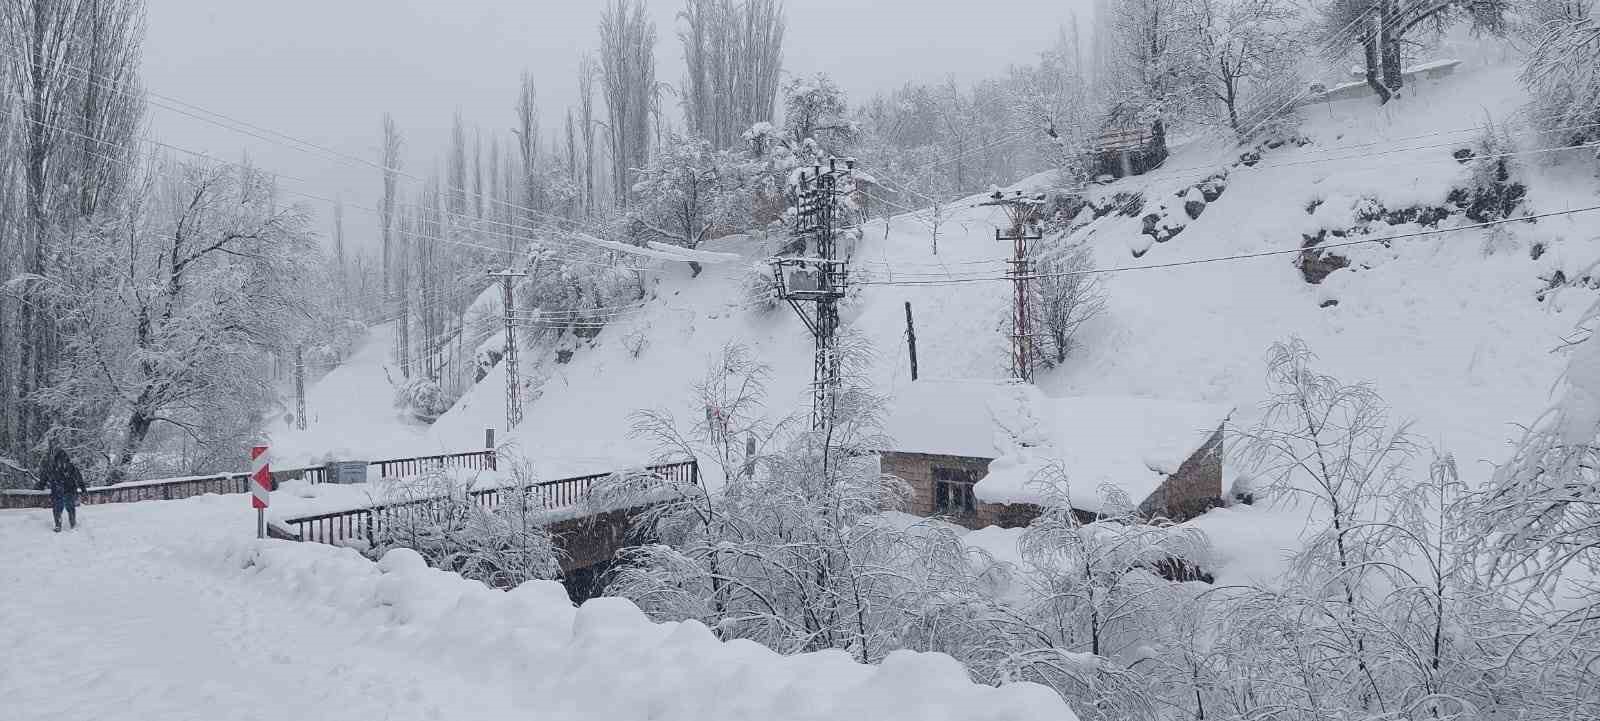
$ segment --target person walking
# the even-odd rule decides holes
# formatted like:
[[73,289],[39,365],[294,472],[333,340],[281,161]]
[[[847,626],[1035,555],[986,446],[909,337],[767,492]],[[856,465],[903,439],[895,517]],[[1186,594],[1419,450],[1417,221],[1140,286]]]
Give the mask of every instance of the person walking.
[[59,533],[62,529],[61,519],[64,510],[67,514],[71,528],[76,528],[76,510],[80,491],[86,489],[82,475],[65,450],[52,441],[41,469],[38,490],[50,490],[54,523],[54,530]]

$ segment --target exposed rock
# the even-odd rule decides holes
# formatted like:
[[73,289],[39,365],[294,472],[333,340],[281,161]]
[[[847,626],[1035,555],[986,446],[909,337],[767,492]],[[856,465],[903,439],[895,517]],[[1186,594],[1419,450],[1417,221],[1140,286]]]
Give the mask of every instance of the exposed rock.
[[1312,284],[1320,284],[1331,272],[1351,266],[1349,259],[1343,256],[1314,248],[1324,241],[1329,233],[1323,230],[1314,235],[1303,235],[1303,249],[1298,258],[1298,265],[1306,282]]
[[1111,197],[1111,204],[1119,214],[1128,217],[1138,217],[1144,207],[1144,199],[1142,193],[1132,192],[1118,192]]

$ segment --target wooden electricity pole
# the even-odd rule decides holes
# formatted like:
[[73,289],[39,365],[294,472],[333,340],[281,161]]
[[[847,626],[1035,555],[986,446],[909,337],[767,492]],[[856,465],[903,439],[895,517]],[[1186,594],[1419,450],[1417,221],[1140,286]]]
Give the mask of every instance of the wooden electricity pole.
[[918,367],[916,347],[916,339],[914,327],[911,302],[905,301],[906,333],[908,346],[910,370],[910,376],[913,381],[918,380]]

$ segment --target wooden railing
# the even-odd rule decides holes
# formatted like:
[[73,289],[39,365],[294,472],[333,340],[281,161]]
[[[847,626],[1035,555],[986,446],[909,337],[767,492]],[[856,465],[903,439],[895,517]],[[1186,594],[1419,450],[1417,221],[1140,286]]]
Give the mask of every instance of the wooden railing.
[[[299,540],[335,544],[356,540],[372,540],[376,531],[394,522],[397,516],[404,513],[425,513],[436,508],[441,498],[424,498],[287,519],[280,522],[284,527],[290,528]],[[480,506],[490,509],[500,504],[503,492],[513,490],[528,491],[537,490],[547,511],[575,506],[586,498],[596,481],[612,477],[615,473],[602,473],[540,482],[521,486],[485,488],[469,491],[468,496]],[[643,469],[656,480],[684,484],[696,482],[698,475],[697,462],[691,461],[650,466]]]
[[[242,494],[248,491],[247,473],[229,473],[215,475],[127,482],[113,485],[91,487],[80,494],[80,504],[118,503],[157,500],[172,500],[207,494]],[[463,468],[479,470],[494,470],[497,465],[494,448],[475,451],[410,458],[393,459],[371,462],[380,468],[380,478],[389,479],[419,474],[425,470],[436,468]],[[44,508],[50,505],[48,493],[34,490],[0,490],[0,508]],[[315,484],[328,482],[328,468],[322,465],[272,471],[274,486],[286,480],[303,480]]]

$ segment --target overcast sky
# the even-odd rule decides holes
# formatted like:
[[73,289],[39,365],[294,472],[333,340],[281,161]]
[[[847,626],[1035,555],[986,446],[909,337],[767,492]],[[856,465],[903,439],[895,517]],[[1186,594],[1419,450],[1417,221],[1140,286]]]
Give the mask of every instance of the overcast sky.
[[[392,111],[406,134],[408,169],[426,170],[442,156],[454,111],[461,111],[469,127],[510,129],[520,71],[530,69],[537,85],[547,134],[558,128],[566,107],[575,101],[577,57],[597,45],[597,22],[605,0],[283,0],[236,2],[225,0],[148,0],[148,29],[144,52],[146,82],[151,91],[352,155],[377,160],[380,114]],[[828,72],[855,100],[909,82],[937,82],[952,74],[964,81],[996,74],[1008,64],[1031,61],[1075,10],[1087,20],[1089,0],[1011,0],[1002,4],[929,0],[788,0],[785,70],[797,74]],[[289,149],[206,124],[152,104],[149,117],[154,134],[163,141],[233,159],[247,153],[254,163],[283,175],[283,188],[375,207],[380,186],[377,171]],[[684,73],[675,17],[682,0],[649,0],[657,26],[658,78],[677,87]],[[347,212],[347,231],[358,243],[376,231],[371,215],[353,208]],[[309,201],[324,221],[329,215],[325,205]]]

